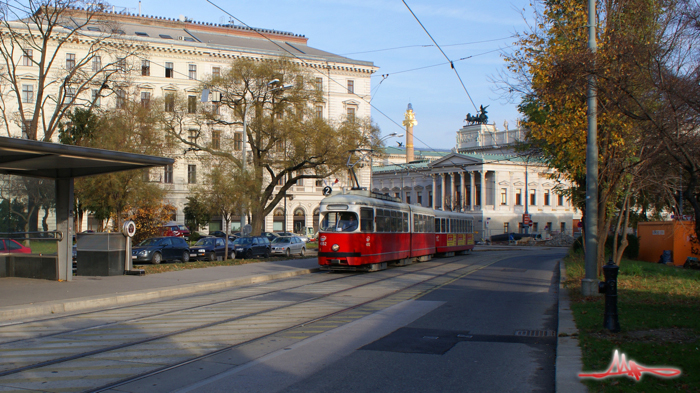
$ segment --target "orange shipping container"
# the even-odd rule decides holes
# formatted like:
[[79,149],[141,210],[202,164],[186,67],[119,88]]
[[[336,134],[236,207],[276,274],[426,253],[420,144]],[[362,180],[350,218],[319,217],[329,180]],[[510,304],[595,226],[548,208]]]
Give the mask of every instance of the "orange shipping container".
[[695,223],[691,221],[664,221],[662,222],[639,222],[637,230],[640,244],[639,259],[650,262],[658,262],[664,250],[671,250],[674,265],[681,266],[685,263],[687,257],[693,257],[700,258],[700,244],[691,242],[695,237],[694,229]]

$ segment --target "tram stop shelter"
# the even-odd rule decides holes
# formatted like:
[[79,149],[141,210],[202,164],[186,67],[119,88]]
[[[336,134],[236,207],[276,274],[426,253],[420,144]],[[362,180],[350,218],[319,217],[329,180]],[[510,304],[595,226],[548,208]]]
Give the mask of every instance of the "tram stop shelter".
[[[37,266],[37,261],[32,259],[40,258],[39,264],[43,266],[42,278],[67,281],[72,280],[72,248],[74,212],[74,179],[80,177],[161,166],[173,164],[174,160],[169,158],[83,147],[23,139],[0,137],[0,174],[55,179],[56,215],[56,230],[59,235],[57,255],[41,256],[33,255],[13,257],[13,264],[31,263]],[[0,265],[7,264],[11,257],[0,257]],[[0,272],[5,271],[8,276],[6,266],[0,266]],[[22,278],[22,273],[13,275]],[[21,272],[22,268],[14,270]]]

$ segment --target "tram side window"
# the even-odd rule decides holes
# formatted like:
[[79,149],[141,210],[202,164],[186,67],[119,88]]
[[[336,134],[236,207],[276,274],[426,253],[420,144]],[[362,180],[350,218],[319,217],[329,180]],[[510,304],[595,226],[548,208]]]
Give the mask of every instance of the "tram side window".
[[445,233],[446,233],[446,219],[442,218],[441,220],[440,218],[440,232]]
[[409,232],[409,226],[408,213],[404,213],[406,212],[402,213],[403,218],[402,223],[403,228],[403,232]]
[[432,232],[439,232],[440,224],[440,220],[439,218],[435,218],[435,230]]
[[398,214],[398,212],[392,210],[391,213],[391,232],[399,232],[400,228]]
[[384,210],[382,209],[376,209],[376,219],[375,217],[376,229],[375,227],[376,232],[384,232],[385,225],[384,218]]
[[371,208],[361,208],[360,211],[361,221],[360,219],[361,232],[374,232],[374,210]]

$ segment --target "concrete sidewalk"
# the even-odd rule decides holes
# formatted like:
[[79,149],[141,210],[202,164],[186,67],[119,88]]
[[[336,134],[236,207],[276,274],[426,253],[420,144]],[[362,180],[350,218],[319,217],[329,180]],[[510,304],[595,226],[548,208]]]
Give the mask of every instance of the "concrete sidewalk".
[[37,317],[54,314],[117,306],[168,297],[172,297],[278,279],[309,273],[320,269],[316,258],[283,261],[263,262],[232,266],[224,266],[196,269],[191,269],[143,276],[73,277],[73,281],[65,282],[20,278],[0,278],[0,324],[20,319]]

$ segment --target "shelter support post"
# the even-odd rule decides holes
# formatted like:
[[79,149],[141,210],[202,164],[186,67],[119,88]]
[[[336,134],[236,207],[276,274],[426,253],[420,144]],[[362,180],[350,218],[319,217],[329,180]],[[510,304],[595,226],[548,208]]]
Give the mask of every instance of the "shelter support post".
[[62,238],[58,243],[58,279],[64,281],[71,281],[73,276],[72,271],[72,247],[74,208],[74,178],[57,178],[55,181],[56,207],[56,224],[57,230],[61,232]]

